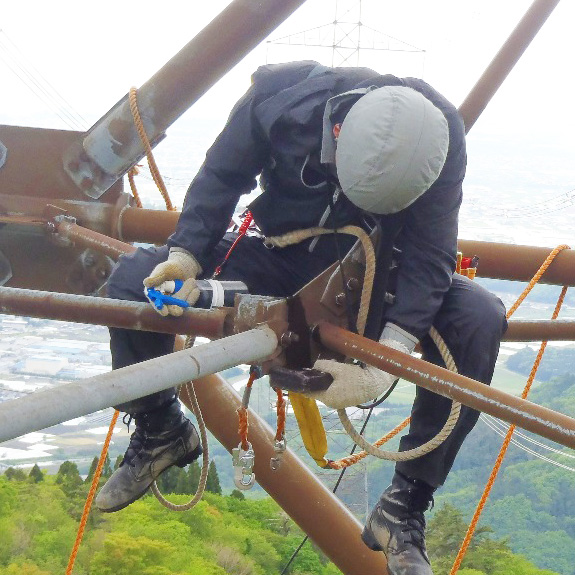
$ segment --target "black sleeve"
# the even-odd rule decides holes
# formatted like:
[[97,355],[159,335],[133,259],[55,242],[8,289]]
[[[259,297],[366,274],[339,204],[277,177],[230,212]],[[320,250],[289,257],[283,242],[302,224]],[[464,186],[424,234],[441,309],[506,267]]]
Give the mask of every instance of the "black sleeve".
[[457,116],[449,119],[450,129],[450,148],[442,173],[430,189],[407,209],[404,226],[398,238],[397,247],[402,250],[399,269],[395,303],[386,311],[385,319],[398,325],[420,339],[428,332],[442,303],[445,293],[449,290],[456,264],[458,225],[458,215],[462,197],[462,182],[465,174],[466,156],[463,121]]
[[253,85],[234,107],[223,130],[207,153],[205,161],[188,189],[181,214],[175,231],[167,242],[169,247],[181,247],[193,254],[201,265],[205,266],[211,251],[224,235],[239,199],[240,195],[248,193],[256,187],[256,177],[261,171],[268,153],[268,148],[253,119],[253,110],[255,103],[255,89]]

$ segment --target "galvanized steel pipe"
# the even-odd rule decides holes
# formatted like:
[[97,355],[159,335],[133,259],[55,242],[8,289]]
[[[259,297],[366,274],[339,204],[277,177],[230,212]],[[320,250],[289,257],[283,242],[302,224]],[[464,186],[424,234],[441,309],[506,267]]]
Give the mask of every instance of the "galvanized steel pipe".
[[261,361],[274,352],[278,344],[277,336],[270,328],[265,326],[242,333],[139,363],[101,375],[41,391],[13,400],[0,403],[0,442],[4,441],[115,405],[121,404],[184,383],[193,379],[241,364]]
[[373,341],[322,321],[318,326],[318,333],[322,344],[332,350],[365,362],[449,398],[518,426],[571,448],[575,448],[575,419],[506,393],[469,378],[392,349]]
[[513,320],[508,323],[508,328],[503,337],[503,341],[524,342],[555,341],[575,341],[575,321],[569,320]]
[[[477,255],[479,259],[478,276],[492,278],[527,282],[531,280],[552,250],[554,248],[539,247],[490,242],[459,240],[458,247],[466,256],[473,256]],[[575,249],[564,249],[555,258],[541,278],[540,283],[575,286]]]
[[48,223],[49,230],[52,227],[54,232],[78,245],[96,250],[116,260],[123,254],[133,253],[137,248],[130,244],[110,237],[95,231],[83,227],[68,219],[63,219]]

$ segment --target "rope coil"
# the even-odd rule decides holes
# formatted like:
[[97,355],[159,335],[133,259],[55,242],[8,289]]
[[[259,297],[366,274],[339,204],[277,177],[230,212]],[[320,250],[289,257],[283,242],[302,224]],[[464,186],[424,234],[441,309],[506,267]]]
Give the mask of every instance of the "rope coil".
[[[461,409],[461,404],[453,401],[450,413],[445,424],[435,437],[417,448],[400,452],[392,452],[379,449],[380,446],[408,425],[410,418],[407,419],[388,434],[374,444],[370,444],[356,431],[348,417],[345,409],[337,410],[339,418],[345,430],[355,443],[365,451],[356,455],[345,458],[336,462],[327,459],[327,466],[336,470],[356,463],[368,454],[383,459],[398,461],[404,461],[414,459],[432,451],[444,442],[455,426],[459,417]],[[357,226],[345,226],[336,230],[318,227],[289,232],[281,236],[269,237],[264,241],[268,246],[281,248],[301,242],[312,237],[338,232],[356,236],[360,240],[365,254],[366,266],[359,310],[357,320],[357,328],[359,335],[363,334],[366,326],[375,275],[376,261],[374,248],[368,234],[361,228]],[[444,341],[433,326],[430,330],[430,335],[438,348],[448,369],[457,373],[455,362]]]

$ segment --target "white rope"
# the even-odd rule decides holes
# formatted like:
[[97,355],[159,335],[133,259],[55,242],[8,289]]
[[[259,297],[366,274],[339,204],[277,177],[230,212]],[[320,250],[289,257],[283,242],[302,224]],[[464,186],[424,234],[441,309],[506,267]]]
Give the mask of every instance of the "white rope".
[[[345,409],[341,409],[337,411],[341,422],[344,428],[357,445],[369,454],[378,458],[393,461],[405,461],[417,458],[430,452],[442,444],[452,431],[458,420],[461,408],[461,404],[453,400],[450,413],[446,422],[443,427],[436,436],[427,442],[416,448],[399,452],[383,450],[370,443],[356,431],[348,417]],[[433,326],[430,330],[430,335],[438,348],[447,367],[451,371],[457,374],[457,368],[455,362],[444,341]]]
[[[209,468],[209,456],[208,441],[205,423],[197,399],[192,380],[183,385],[181,389],[185,391],[195,417],[198,423],[203,453],[202,467],[198,487],[192,499],[185,504],[175,504],[167,500],[159,490],[156,481],[152,482],[151,489],[160,503],[167,508],[174,511],[187,511],[196,505],[201,499],[205,490]],[[186,338],[185,348],[192,347],[195,339],[192,335]]]
[[[264,241],[267,245],[279,248],[298,243],[315,236],[338,232],[354,235],[360,239],[365,252],[366,268],[357,322],[358,333],[362,336],[366,324],[372,290],[375,271],[375,255],[371,241],[364,230],[356,226],[346,226],[336,230],[317,227],[289,232],[281,236],[269,237]],[[450,434],[457,423],[461,409],[461,403],[453,401],[448,419],[443,427],[435,437],[417,448],[400,452],[382,450],[366,441],[355,429],[348,417],[345,409],[338,409],[337,412],[344,429],[357,445],[369,454],[382,459],[397,461],[404,461],[414,459],[432,451],[442,444]],[[454,360],[444,340],[432,325],[429,333],[440,353],[447,368],[457,374],[457,368]]]

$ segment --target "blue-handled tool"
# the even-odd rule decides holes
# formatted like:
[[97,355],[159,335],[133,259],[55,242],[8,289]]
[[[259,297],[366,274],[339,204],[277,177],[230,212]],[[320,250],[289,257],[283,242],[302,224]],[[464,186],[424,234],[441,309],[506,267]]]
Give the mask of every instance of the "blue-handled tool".
[[[164,305],[177,305],[187,309],[190,305],[186,300],[179,299],[154,288],[146,288],[146,295],[156,308],[156,309],[161,310]],[[177,293],[181,288],[183,284],[183,280],[174,280],[173,293]]]

